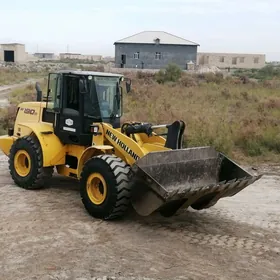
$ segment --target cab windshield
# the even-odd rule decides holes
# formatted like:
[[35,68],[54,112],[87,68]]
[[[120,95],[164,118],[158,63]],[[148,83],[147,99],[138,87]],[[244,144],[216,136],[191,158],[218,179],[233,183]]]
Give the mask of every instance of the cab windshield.
[[120,117],[121,111],[120,100],[118,100],[118,96],[120,96],[119,91],[119,77],[92,77],[92,79],[89,79],[89,91],[86,95],[84,101],[85,99],[84,109],[86,115],[100,119],[109,118]]

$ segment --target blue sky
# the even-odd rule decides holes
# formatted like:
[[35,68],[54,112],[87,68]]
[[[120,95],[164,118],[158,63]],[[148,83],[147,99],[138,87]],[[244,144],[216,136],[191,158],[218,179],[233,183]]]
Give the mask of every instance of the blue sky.
[[114,55],[114,41],[118,40],[145,30],[163,30],[200,44],[199,51],[224,52],[265,53],[268,60],[280,60],[280,0],[274,0],[141,0],[137,1],[127,0],[105,0],[101,1],[91,0],[69,1],[59,0],[38,1],[32,0],[15,0],[11,1],[1,1],[0,20],[0,42],[20,42],[26,44],[26,51],[31,53],[36,51],[57,53],[67,51],[67,44],[70,51],[88,54]]

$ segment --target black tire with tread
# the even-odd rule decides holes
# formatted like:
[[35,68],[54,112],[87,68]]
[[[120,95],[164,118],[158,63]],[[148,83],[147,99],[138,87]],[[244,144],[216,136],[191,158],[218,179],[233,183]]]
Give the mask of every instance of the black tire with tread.
[[[125,215],[130,205],[131,190],[130,181],[130,177],[132,173],[129,165],[125,163],[122,159],[117,157],[114,155],[99,155],[92,158],[87,161],[84,166],[81,174],[80,185],[80,192],[82,201],[89,214],[95,218],[106,220],[111,220],[119,218]],[[107,185],[107,196],[102,204],[96,206],[89,198],[87,192],[87,180],[90,175],[96,172],[102,175]]]
[[[14,181],[19,187],[32,190],[41,188],[46,187],[53,174],[53,167],[43,167],[43,156],[41,147],[39,141],[33,137],[29,136],[24,136],[24,137],[17,139],[13,144],[10,150],[9,159],[9,168],[11,176]],[[21,177],[16,171],[14,167],[14,157],[18,150],[25,150],[29,155],[31,159],[31,170],[29,174],[25,177]]]

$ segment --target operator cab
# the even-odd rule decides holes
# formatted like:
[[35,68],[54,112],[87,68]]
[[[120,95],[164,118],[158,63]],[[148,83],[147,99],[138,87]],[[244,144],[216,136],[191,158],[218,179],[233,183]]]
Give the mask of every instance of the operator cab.
[[[88,146],[92,144],[92,134],[90,129],[93,122],[102,122],[109,123],[115,128],[120,128],[120,118],[122,115],[122,98],[123,88],[121,84],[124,80],[123,76],[119,74],[115,74],[99,72],[83,71],[70,71],[64,70],[49,74],[48,90],[47,95],[47,104],[43,114],[43,121],[53,123],[55,133],[61,140],[65,144],[75,144]],[[126,81],[126,91],[129,92],[130,90],[131,81]]]

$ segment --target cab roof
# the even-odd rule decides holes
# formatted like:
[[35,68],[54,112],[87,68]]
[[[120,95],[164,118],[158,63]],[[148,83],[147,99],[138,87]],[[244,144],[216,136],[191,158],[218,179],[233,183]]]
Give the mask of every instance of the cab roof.
[[104,72],[88,71],[76,70],[72,70],[68,69],[70,70],[59,70],[54,72],[57,73],[65,74],[82,75],[88,75],[95,76],[118,77],[123,77],[123,74],[112,73]]

